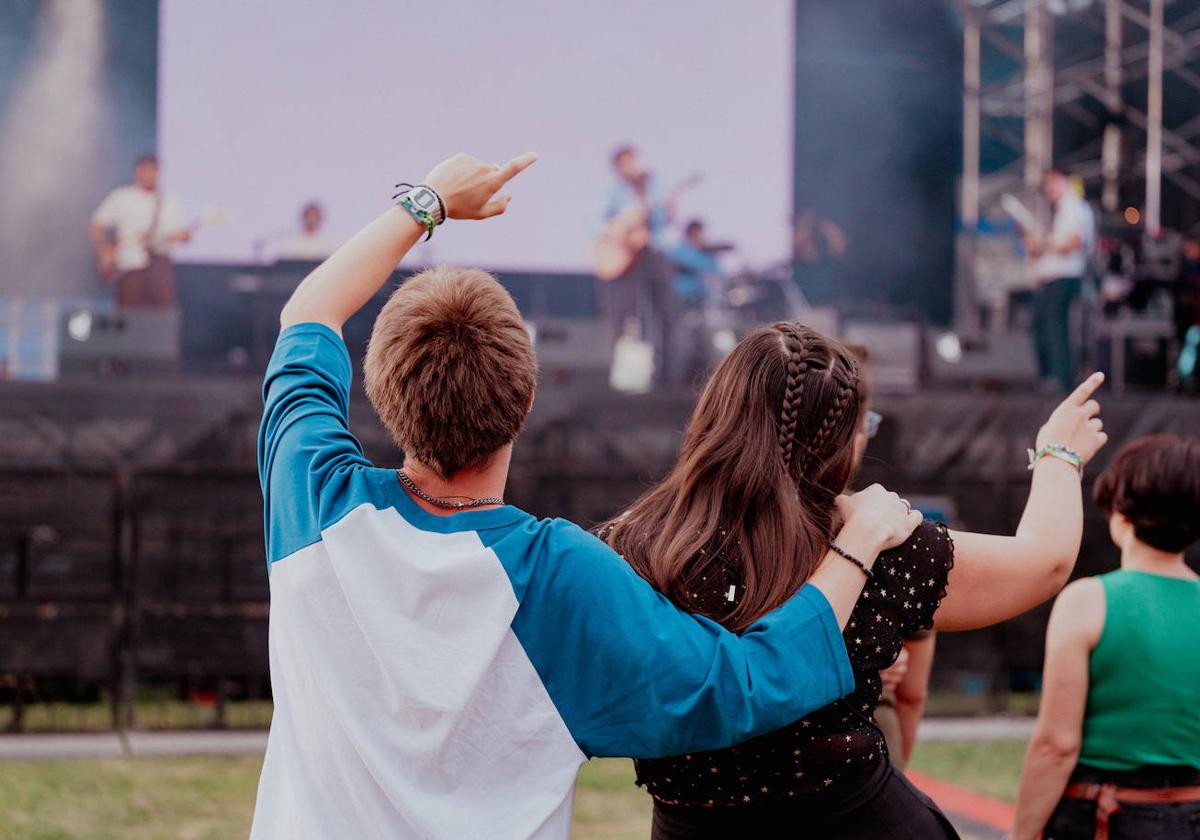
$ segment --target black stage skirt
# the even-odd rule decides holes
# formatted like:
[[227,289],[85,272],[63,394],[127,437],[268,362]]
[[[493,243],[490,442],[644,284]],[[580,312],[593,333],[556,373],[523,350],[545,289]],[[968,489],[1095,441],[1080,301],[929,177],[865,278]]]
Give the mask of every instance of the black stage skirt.
[[655,802],[651,839],[656,840],[729,840],[733,838],[786,838],[790,840],[917,840],[958,840],[959,836],[948,820],[931,800],[913,785],[886,760],[880,762],[868,781],[837,801],[802,801],[718,808],[679,806]]

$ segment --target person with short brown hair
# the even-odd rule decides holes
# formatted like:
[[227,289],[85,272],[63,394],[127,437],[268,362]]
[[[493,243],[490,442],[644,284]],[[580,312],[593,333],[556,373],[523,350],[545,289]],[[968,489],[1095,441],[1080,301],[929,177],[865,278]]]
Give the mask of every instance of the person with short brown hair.
[[[460,154],[444,162],[302,281],[281,313],[281,333],[266,375],[259,451],[271,593],[270,652],[275,710],[258,793],[252,837],[412,837],[567,838],[577,768],[592,755],[656,756],[735,743],[834,700],[855,687],[840,630],[864,584],[858,570],[831,553],[795,596],[735,634],[671,606],[604,544],[569,522],[537,519],[503,501],[511,449],[532,403],[536,369],[531,341],[511,296],[486,272],[453,268],[427,270],[399,287],[376,322],[365,363],[368,396],[405,455],[403,469],[377,468],[365,458],[347,423],[352,366],[340,331],[346,320],[376,293],[411,247],[446,219],[478,219],[502,214],[510,201],[499,189],[535,160],[530,154],[496,167]],[[841,532],[845,547],[866,562],[911,534],[921,517],[877,485],[859,494]]]
[[1122,553],[1119,570],[1075,581],[1065,588],[1055,604],[1047,631],[1042,697],[1036,729],[1028,747],[1021,777],[1013,839],[1028,840],[1041,836],[1058,840],[1139,840],[1147,837],[1188,837],[1200,823],[1200,718],[1195,709],[1200,683],[1200,579],[1184,560],[1183,552],[1200,538],[1200,440],[1157,434],[1127,443],[1096,482],[1093,499],[1108,517],[1110,537]]
[[[532,403],[538,368],[527,330],[507,291],[489,274],[480,270],[442,268],[424,270],[404,283],[403,294],[394,294],[376,319],[364,366],[366,391],[377,413],[401,450],[445,479],[467,466],[475,465],[517,438]],[[478,336],[487,340],[463,342],[462,335]],[[451,414],[457,418],[454,423],[439,422]]]

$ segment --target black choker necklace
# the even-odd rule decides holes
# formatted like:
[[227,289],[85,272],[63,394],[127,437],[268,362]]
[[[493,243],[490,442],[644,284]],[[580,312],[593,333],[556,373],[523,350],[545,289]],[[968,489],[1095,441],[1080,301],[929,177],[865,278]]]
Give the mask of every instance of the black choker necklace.
[[[444,508],[457,510],[466,509],[489,505],[504,505],[503,499],[498,497],[491,497],[475,499],[467,496],[441,497],[434,497],[422,491],[402,469],[397,469],[396,473],[402,485],[414,495],[430,504]],[[462,499],[466,501],[453,501],[453,499]]]

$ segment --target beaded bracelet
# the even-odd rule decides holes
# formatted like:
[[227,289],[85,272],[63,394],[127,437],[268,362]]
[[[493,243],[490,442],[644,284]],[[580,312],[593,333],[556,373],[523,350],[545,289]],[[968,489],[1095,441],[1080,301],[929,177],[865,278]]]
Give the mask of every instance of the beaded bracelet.
[[843,549],[835,543],[831,541],[829,545],[830,550],[834,551],[835,553],[848,560],[858,567],[869,580],[872,575],[871,569],[866,566],[862,561]]
[[398,205],[404,209],[421,225],[426,228],[427,232],[426,241],[432,238],[433,232],[436,225],[433,215],[427,211],[415,206],[407,194],[399,200]]
[[1044,457],[1054,457],[1072,465],[1082,474],[1084,462],[1083,457],[1076,451],[1062,444],[1048,444],[1037,450],[1027,449],[1027,453],[1029,461],[1028,469],[1033,470],[1038,462]]

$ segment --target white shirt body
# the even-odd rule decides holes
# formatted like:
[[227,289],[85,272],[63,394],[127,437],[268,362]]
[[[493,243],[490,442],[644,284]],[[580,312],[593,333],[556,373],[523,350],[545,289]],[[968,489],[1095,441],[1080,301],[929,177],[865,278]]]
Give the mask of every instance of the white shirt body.
[[[1086,269],[1088,246],[1093,237],[1093,214],[1087,203],[1073,192],[1068,191],[1055,205],[1050,232],[1046,241],[1046,251],[1032,262],[1032,274],[1039,285],[1063,278],[1083,276]],[[1079,245],[1067,253],[1060,253],[1057,249],[1075,235],[1080,239]]]
[[117,270],[123,272],[145,268],[149,264],[150,251],[143,237],[154,227],[154,239],[153,248],[156,253],[168,253],[170,246],[163,238],[185,229],[181,207],[173,197],[163,197],[155,226],[155,206],[159,199],[157,194],[133,184],[113,189],[92,215],[92,223],[115,231],[116,243],[115,261]]

